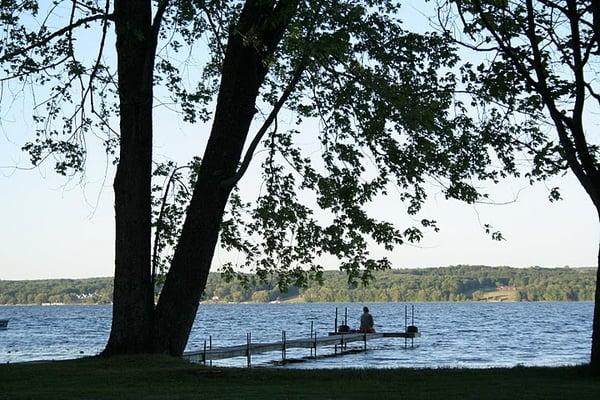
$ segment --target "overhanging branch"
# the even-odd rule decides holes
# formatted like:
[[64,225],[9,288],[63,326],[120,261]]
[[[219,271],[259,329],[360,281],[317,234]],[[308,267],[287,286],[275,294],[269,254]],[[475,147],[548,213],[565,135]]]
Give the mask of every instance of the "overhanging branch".
[[248,168],[254,153],[264,135],[277,116],[279,112],[295,88],[307,66],[306,62],[306,58],[303,58],[294,72],[292,79],[287,86],[280,98],[274,106],[267,118],[251,142],[240,167],[234,176],[222,181],[221,185],[223,188],[232,189],[243,176]]
[[17,56],[24,54],[33,49],[38,48],[48,43],[52,40],[56,38],[71,32],[71,31],[80,26],[98,20],[114,20],[114,14],[99,14],[80,19],[52,33],[38,41],[28,46],[6,54],[0,57],[0,64]]
[[177,172],[183,169],[190,168],[190,165],[185,165],[173,169],[167,182],[167,184],[162,197],[161,206],[156,224],[156,229],[154,237],[154,241],[152,255],[152,263],[151,284],[154,289],[156,282],[156,278],[158,271],[158,249],[160,238],[161,231],[165,208],[167,203],[167,198],[169,193],[170,187],[176,179]]

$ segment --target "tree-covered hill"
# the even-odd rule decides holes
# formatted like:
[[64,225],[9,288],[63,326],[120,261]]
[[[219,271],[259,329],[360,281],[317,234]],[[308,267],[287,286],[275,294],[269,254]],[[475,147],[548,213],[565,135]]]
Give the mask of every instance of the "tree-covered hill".
[[95,304],[112,303],[112,278],[73,279],[26,280],[20,281],[14,281],[0,280],[0,304],[41,304],[45,303],[64,304]]
[[[559,301],[592,300],[595,286],[595,268],[521,268],[473,266],[454,266],[441,268],[395,269],[375,273],[375,280],[367,287],[349,287],[345,274],[338,271],[325,271],[323,286],[313,282],[306,288],[292,288],[286,293],[281,293],[274,284],[252,283],[245,287],[238,281],[227,282],[217,273],[210,273],[203,299],[215,302],[247,302],[292,301],[318,302],[411,301],[467,301],[474,300]],[[110,303],[112,299],[112,278],[92,278],[87,279],[34,280],[30,281],[0,281],[0,304],[34,304],[53,303],[76,304]]]

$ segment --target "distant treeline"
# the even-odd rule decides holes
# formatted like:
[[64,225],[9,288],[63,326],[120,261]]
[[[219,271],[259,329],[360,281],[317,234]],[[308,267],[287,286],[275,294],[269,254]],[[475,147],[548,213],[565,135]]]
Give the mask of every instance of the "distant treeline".
[[[564,301],[593,300],[596,270],[592,268],[521,268],[474,266],[455,266],[442,268],[394,269],[375,273],[375,279],[366,287],[353,287],[349,285],[345,274],[337,271],[325,271],[323,286],[312,282],[308,288],[292,288],[284,294],[271,284],[251,283],[246,287],[237,281],[226,282],[218,273],[210,273],[203,300],[215,302],[263,302],[292,300],[308,302],[371,302],[444,301],[513,300],[520,301]],[[93,278],[86,279],[37,280],[33,281],[0,281],[0,304],[42,304],[46,303],[85,304],[110,303],[112,299],[112,278]]]
[[89,279],[60,279],[38,280],[8,281],[0,280],[0,304],[42,304],[46,303],[61,304],[107,304],[112,302],[113,283],[111,278],[91,278]]

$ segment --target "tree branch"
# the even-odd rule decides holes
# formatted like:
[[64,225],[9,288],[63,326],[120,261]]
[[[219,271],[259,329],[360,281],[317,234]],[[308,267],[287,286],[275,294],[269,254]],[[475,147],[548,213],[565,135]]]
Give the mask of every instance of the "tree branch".
[[201,2],[200,6],[206,15],[210,26],[212,31],[215,36],[215,40],[217,44],[217,46],[220,52],[221,60],[225,55],[225,50],[221,41],[220,36],[220,32],[215,23],[209,11],[204,2]]
[[161,22],[162,24],[164,14],[169,3],[169,0],[162,0],[159,4],[155,15],[153,19],[152,26],[153,31],[152,34],[152,39],[155,44],[155,48],[158,40],[158,36],[160,32]]
[[577,5],[575,0],[568,0],[569,19],[571,31],[573,53],[573,57],[575,68],[575,103],[573,111],[573,117],[569,124],[570,129],[572,133],[579,158],[588,176],[592,178],[597,178],[598,170],[589,152],[588,144],[583,131],[582,120],[586,93],[585,89],[584,64],[581,53],[579,28],[577,10]]
[[[107,35],[108,22],[104,20],[102,31],[102,35],[99,48],[98,54],[93,68],[89,78],[88,87],[86,91],[82,100],[82,104],[85,102],[85,98],[89,92],[91,94],[90,99],[91,107],[91,111],[96,115],[93,99],[93,81],[98,71],[103,53],[105,42]],[[110,0],[107,0],[105,12],[108,13],[110,5]]]
[[151,29],[152,29],[151,38],[151,42],[148,49],[146,56],[143,82],[152,82],[152,77],[154,69],[156,55],[156,51],[158,42],[158,38],[164,14],[169,3],[169,0],[162,0],[159,4],[155,15],[153,19]]
[[[533,67],[538,78],[540,93],[545,103],[549,110],[551,117],[555,123],[560,142],[566,154],[566,159],[570,167],[589,194],[595,199],[591,192],[591,180],[597,172],[589,169],[586,161],[589,156],[589,152],[585,143],[585,137],[581,138],[578,133],[573,128],[572,119],[566,117],[559,111],[551,94],[546,78],[546,71],[544,70],[542,58],[535,32],[535,17],[533,4],[532,0],[526,0],[527,16],[527,30],[526,34],[530,42],[534,57],[534,62]],[[571,132],[575,140],[575,146],[571,140],[565,128],[565,124],[571,127]],[[578,47],[578,43],[573,45]],[[580,157],[578,161],[578,153]],[[581,141],[583,138],[583,145]]]
[[585,85],[583,69],[584,65],[581,52],[581,45],[577,12],[577,6],[575,0],[567,0],[569,14],[566,15],[568,16],[571,33],[571,47],[573,51],[573,60],[575,83],[575,103],[573,111],[574,120],[582,116],[585,97]]
[[23,54],[31,50],[42,46],[54,39],[70,32],[80,26],[98,20],[114,20],[114,14],[101,14],[87,17],[74,22],[65,27],[62,28],[36,42],[26,47],[4,55],[0,57],[0,64],[15,57]]
[[537,82],[529,73],[530,68],[522,63],[519,57],[511,46],[505,42],[495,29],[486,19],[479,0],[474,0],[473,3],[479,16],[481,23],[491,35],[511,62],[523,79],[540,94],[544,103],[548,109],[557,131],[561,145],[565,153],[566,162],[587,191],[591,188],[591,183],[590,178],[583,169],[577,158],[577,153],[571,140],[566,130],[565,124],[568,124],[569,118],[562,114],[558,109],[546,81],[546,73],[535,31],[535,21],[534,10],[532,0],[526,0],[527,10],[527,23],[525,35],[530,42],[533,54],[533,59],[531,65],[537,77]]
[[180,170],[190,168],[189,164],[172,169],[174,170],[171,173],[165,189],[161,203],[161,206],[156,224],[156,229],[154,237],[153,251],[152,256],[152,267],[151,282],[152,288],[155,288],[155,284],[157,272],[158,256],[158,247],[160,239],[160,233],[162,225],[162,221],[169,191],[171,185],[176,178],[176,173]]
[[596,39],[596,41],[600,42],[600,2],[596,1],[592,1],[593,26],[594,35]]
[[288,84],[286,88],[261,127],[251,142],[242,162],[238,170],[235,175],[221,182],[221,186],[229,189],[235,186],[243,176],[248,168],[254,153],[264,135],[277,116],[282,107],[289,97],[295,88],[307,66],[305,57],[300,62],[293,75],[292,79]]

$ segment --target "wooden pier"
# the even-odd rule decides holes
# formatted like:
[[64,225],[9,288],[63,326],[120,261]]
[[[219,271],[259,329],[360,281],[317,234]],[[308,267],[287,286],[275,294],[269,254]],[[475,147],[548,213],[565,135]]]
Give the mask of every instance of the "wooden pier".
[[281,351],[281,361],[285,363],[287,349],[296,348],[310,348],[310,357],[316,359],[318,347],[334,346],[334,354],[338,354],[338,346],[342,355],[348,343],[357,342],[363,342],[363,350],[367,351],[367,341],[384,338],[404,338],[404,347],[407,348],[409,339],[414,348],[414,338],[422,336],[414,323],[414,305],[411,305],[411,323],[409,326],[408,305],[404,310],[404,332],[363,333],[354,331],[348,332],[348,310],[345,308],[343,331],[338,326],[338,308],[335,308],[334,331],[325,336],[319,337],[313,327],[313,321],[310,327],[310,336],[306,338],[292,339],[288,340],[286,331],[282,331],[282,340],[275,342],[253,343],[251,333],[246,333],[246,344],[216,348],[212,348],[212,337],[209,337],[209,341],[204,341],[203,350],[185,352],[182,358],[198,363],[206,363],[211,361],[239,357],[247,357],[247,367],[251,367],[252,354]]
[[[356,342],[363,342],[363,347],[366,351],[368,341],[371,340],[385,338],[398,338],[413,339],[420,336],[420,332],[394,332],[372,333],[332,333],[327,336],[303,338],[286,340],[286,335],[283,331],[281,341],[260,343],[252,343],[250,334],[247,334],[247,343],[243,345],[239,345],[219,348],[211,348],[204,345],[204,350],[185,352],[183,357],[193,362],[202,363],[209,361],[238,357],[246,357],[248,366],[251,366],[251,356],[255,354],[278,351],[281,351],[282,359],[285,362],[287,349],[294,348],[306,348],[311,349],[311,356],[317,359],[317,348],[327,346],[336,346],[337,353],[337,345],[344,349],[347,343]],[[405,347],[408,345],[405,340]]]

